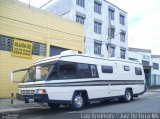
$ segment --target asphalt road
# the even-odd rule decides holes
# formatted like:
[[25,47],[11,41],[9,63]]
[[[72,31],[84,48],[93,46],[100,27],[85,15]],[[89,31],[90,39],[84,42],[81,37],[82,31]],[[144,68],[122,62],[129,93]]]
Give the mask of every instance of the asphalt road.
[[[83,110],[79,111],[71,111],[69,107],[61,107],[61,108],[57,110],[53,110],[49,108],[47,108],[31,109],[18,111],[10,112],[3,113],[0,118],[5,119],[7,118],[4,118],[8,116],[12,117],[15,117],[15,119],[58,119],[78,119],[76,118],[83,119],[88,119],[93,118],[91,119],[99,118],[103,115],[99,115],[101,114],[106,113],[105,118],[112,118],[110,114],[118,113],[123,119],[127,119],[128,117],[128,115],[121,115],[124,113],[130,113],[128,114],[135,113],[160,113],[160,93],[156,92],[149,92],[151,93],[147,93],[137,98],[133,98],[135,99],[131,102],[129,103],[122,103],[116,100],[114,101],[109,101],[101,103],[95,103],[95,102]],[[159,116],[154,115],[155,117],[155,119],[157,118],[158,119],[160,118],[160,114]],[[142,119],[145,115],[141,115]],[[101,113],[98,115],[97,113]],[[104,114],[103,117],[104,118]]]

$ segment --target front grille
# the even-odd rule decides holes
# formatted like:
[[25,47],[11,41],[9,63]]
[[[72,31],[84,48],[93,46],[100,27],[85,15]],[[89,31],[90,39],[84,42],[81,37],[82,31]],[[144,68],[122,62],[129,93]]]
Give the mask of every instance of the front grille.
[[35,91],[36,90],[21,90],[21,94],[24,95],[34,95]]

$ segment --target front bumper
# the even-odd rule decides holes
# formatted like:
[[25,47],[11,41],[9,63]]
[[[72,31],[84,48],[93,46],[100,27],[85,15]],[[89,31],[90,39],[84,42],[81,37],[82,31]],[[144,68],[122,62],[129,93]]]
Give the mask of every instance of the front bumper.
[[18,93],[17,92],[16,97],[17,99],[23,101],[25,101],[25,103],[30,103],[30,100],[33,100],[31,102],[43,103],[47,103],[62,104],[71,104],[71,101],[69,100],[50,100],[49,101],[48,94],[41,94],[27,95],[22,95]]
[[49,101],[48,95],[46,94],[41,94],[27,95],[22,95],[18,93],[17,92],[16,97],[18,100],[25,101],[25,103],[29,103],[30,101],[31,100],[35,102],[42,103],[48,103]]

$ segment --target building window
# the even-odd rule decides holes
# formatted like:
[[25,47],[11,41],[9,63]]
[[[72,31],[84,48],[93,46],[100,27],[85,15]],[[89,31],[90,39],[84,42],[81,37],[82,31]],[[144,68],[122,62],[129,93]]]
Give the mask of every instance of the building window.
[[101,34],[101,28],[102,24],[96,21],[94,21],[94,32],[100,34]]
[[101,4],[95,1],[94,2],[94,12],[101,14]]
[[101,46],[102,44],[95,42],[94,45],[94,54],[101,55]]
[[111,46],[111,57],[115,57],[115,47]]
[[46,45],[44,44],[33,42],[33,52],[32,53],[33,55],[46,56]]
[[120,16],[120,24],[125,25],[125,16],[121,15]]
[[114,38],[115,36],[115,28],[111,28],[111,38]]
[[157,63],[153,63],[153,69],[158,70],[159,70],[159,64]]
[[102,66],[102,73],[113,73],[113,67],[111,66]]
[[85,18],[81,16],[77,15],[76,16],[76,21],[77,23],[84,24]]
[[115,28],[112,28],[112,27],[108,29],[108,35],[110,38],[114,38],[115,36]]
[[112,20],[114,20],[114,10],[110,9],[108,10],[109,12],[109,18]]
[[0,50],[9,51],[13,50],[12,49],[12,38],[3,36],[0,36]]
[[126,51],[125,49],[121,49],[120,51],[120,55],[122,59],[125,59],[125,55]]
[[120,35],[120,41],[125,42],[125,32],[121,32]]
[[[10,37],[0,36],[0,50],[8,51],[12,51],[12,46],[13,38]],[[32,48],[33,46],[32,50],[32,54],[35,55],[46,56],[46,45],[44,44],[39,43],[35,42],[31,42],[33,43]]]
[[86,6],[85,5],[85,0],[76,0],[76,4],[82,7]]

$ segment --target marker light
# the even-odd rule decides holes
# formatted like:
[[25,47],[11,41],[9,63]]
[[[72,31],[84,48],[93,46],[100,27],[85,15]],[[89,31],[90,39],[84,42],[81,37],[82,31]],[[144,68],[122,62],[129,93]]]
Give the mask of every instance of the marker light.
[[47,94],[46,89],[37,89],[36,92],[36,94]]

